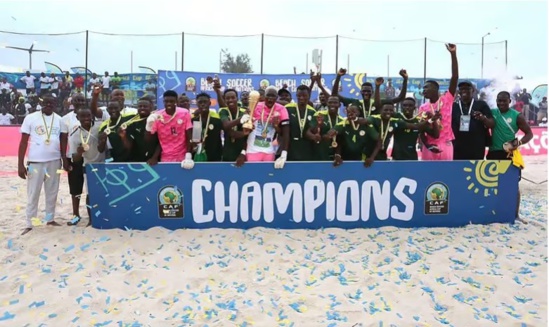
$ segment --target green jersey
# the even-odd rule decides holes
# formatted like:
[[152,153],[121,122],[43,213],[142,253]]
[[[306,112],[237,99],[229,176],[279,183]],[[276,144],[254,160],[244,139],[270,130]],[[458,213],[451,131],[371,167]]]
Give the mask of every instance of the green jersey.
[[[319,123],[321,123],[320,128],[320,135],[324,136],[340,122],[344,120],[344,118],[338,115],[333,120],[330,116],[328,110],[321,111],[317,111],[314,117],[311,121],[311,128],[318,131]],[[333,139],[328,140],[322,140],[319,144],[314,144],[313,149],[315,155],[315,159],[321,161],[332,161],[334,158],[334,152],[335,150],[332,146]]]
[[[404,130],[406,127],[406,122],[400,119],[394,118],[390,118],[389,122],[383,122],[380,115],[374,115],[367,118],[372,125],[382,142],[382,146],[380,150],[374,160],[388,160],[387,151],[392,135],[398,130]],[[371,152],[365,152],[366,156],[373,154]],[[374,142],[369,146],[373,151]],[[377,139],[373,141],[377,143]]]
[[312,121],[316,112],[313,107],[308,105],[302,114],[295,103],[291,103],[285,106],[288,111],[290,131],[290,136],[288,154],[288,161],[311,161],[315,160],[315,155],[313,149],[314,143],[310,140],[306,138],[306,132],[310,129]]
[[[393,160],[418,160],[418,157],[416,148],[419,132],[417,129],[396,129],[394,133],[393,142],[392,156]],[[402,115],[401,117],[403,121],[413,124],[417,124],[421,121],[419,117],[415,117],[408,119]]]
[[355,125],[346,118],[334,127],[338,134],[337,141],[339,144],[341,141],[341,155],[343,160],[362,160],[362,153],[370,153],[375,149],[367,147],[375,146],[378,136],[374,128],[369,125]]
[[[236,139],[230,138],[228,131],[224,131],[224,142],[222,154],[222,160],[227,161],[234,162],[243,149],[246,143],[247,139],[246,137]],[[219,116],[222,123],[226,121],[230,122],[241,117],[246,113],[246,109],[242,108],[239,108],[235,116],[227,107],[219,108]],[[235,131],[242,131],[242,124],[232,128]]]
[[126,137],[129,138],[132,143],[132,147],[130,152],[129,161],[132,162],[145,162],[150,159],[153,155],[158,145],[158,139],[156,135],[151,135],[150,139],[148,142],[145,140],[146,128],[145,130],[146,122],[146,118],[142,118],[144,119],[130,123],[126,131]]
[[110,132],[108,135],[108,143],[110,143],[110,156],[114,162],[130,162],[130,151],[125,148],[122,140],[119,134],[119,129],[122,124],[127,122],[137,115],[131,114],[126,115],[121,115],[119,120],[113,122],[109,119],[105,121],[101,124],[99,129],[99,133],[105,132],[108,126]]
[[369,103],[364,101],[362,98],[362,100],[350,98],[342,97],[340,97],[341,102],[346,106],[350,104],[354,104],[354,105],[358,106],[360,114],[359,117],[367,117],[371,115],[378,114],[378,110],[375,108],[374,103],[375,103],[374,99],[369,99]]
[[220,117],[215,111],[210,111],[207,119],[201,119],[201,115],[198,115],[192,118],[192,121],[202,121],[202,150],[206,152],[207,160],[209,162],[221,161],[222,151],[222,146],[221,133],[223,129]]
[[517,120],[520,113],[513,109],[509,109],[507,112],[503,113],[498,109],[491,109],[495,122],[495,126],[492,130],[492,145],[489,147],[489,151],[503,151],[503,144],[511,141],[516,138],[516,134],[519,130]]

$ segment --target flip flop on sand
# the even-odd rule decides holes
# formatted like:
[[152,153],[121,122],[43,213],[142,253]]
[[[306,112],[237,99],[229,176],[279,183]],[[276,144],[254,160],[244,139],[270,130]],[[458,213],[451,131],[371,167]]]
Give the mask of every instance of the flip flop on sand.
[[72,221],[67,222],[67,225],[70,226],[75,226],[81,221],[81,217],[77,216],[75,216],[70,220]]
[[22,235],[24,235],[33,230],[31,229],[33,228],[27,227],[29,228],[25,228],[21,234]]

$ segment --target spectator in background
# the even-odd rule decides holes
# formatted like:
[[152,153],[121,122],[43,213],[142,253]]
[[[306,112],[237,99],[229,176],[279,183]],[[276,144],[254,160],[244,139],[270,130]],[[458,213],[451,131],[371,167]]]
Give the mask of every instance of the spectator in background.
[[119,76],[117,72],[114,72],[114,76],[112,76],[110,81],[111,83],[112,90],[118,89],[120,86],[122,80],[120,76]]
[[22,124],[22,123],[24,119],[27,115],[32,107],[29,103],[25,103],[25,99],[24,97],[20,97],[15,107],[15,114],[17,122],[17,124]]
[[386,99],[389,100],[393,99],[395,97],[396,91],[392,84],[392,80],[390,77],[388,80],[388,84],[385,90],[386,95]]
[[539,104],[539,110],[537,114],[537,121],[540,125],[541,127],[541,123],[544,118],[547,118],[547,112],[548,108],[547,97],[543,97],[541,102]]
[[178,106],[182,108],[186,109],[190,111],[190,100],[188,96],[184,93],[182,93],[178,98]]
[[526,88],[525,87],[519,95],[519,99],[523,104],[522,112],[524,117],[525,117],[527,122],[530,122],[532,119],[530,112],[530,100],[532,100],[532,96],[528,93]]
[[26,94],[27,96],[35,92],[35,83],[36,77],[32,75],[31,75],[29,71],[27,71],[25,76],[23,76],[20,80],[25,83],[26,90]]
[[73,78],[70,76],[69,72],[66,72],[61,81],[60,86],[59,99],[59,103],[61,106],[61,108],[65,109],[65,103],[66,99],[70,97],[71,90],[73,82]]
[[77,93],[79,93],[83,92],[84,87],[84,83],[85,83],[84,79],[81,75],[77,73],[74,79],[74,86]]
[[89,81],[88,87],[88,91],[91,91],[93,86],[97,85],[95,84],[100,84],[101,82],[100,78],[98,78],[96,73],[92,73],[92,77]]
[[43,71],[41,74],[41,77],[39,78],[40,86],[40,96],[44,95],[44,94],[48,93],[49,90],[51,85],[51,79],[48,77],[46,75]]
[[4,107],[9,108],[10,106],[10,100],[11,84],[7,82],[7,81],[6,77],[3,77],[1,82],[0,83],[0,107]]
[[548,126],[547,122],[547,118],[543,118],[541,121],[541,124],[540,122],[539,127],[546,127]]
[[153,99],[156,99],[156,86],[154,82],[154,79],[149,79],[149,81],[144,85],[145,93],[147,96]]
[[51,84],[50,89],[51,87],[51,92],[53,95],[54,93],[56,97],[59,96],[59,79],[54,75],[56,74],[52,73],[50,75],[50,80]]
[[106,103],[110,95],[111,91],[110,86],[110,82],[111,78],[109,77],[109,73],[106,71],[101,81],[103,87],[101,97],[102,97],[102,101]]
[[2,106],[0,109],[0,125],[10,125],[14,123],[15,121],[15,117],[10,113],[8,111],[6,107]]

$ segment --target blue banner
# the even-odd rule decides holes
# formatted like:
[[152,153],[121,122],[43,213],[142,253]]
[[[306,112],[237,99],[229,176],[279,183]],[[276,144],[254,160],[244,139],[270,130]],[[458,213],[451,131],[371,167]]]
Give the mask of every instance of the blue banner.
[[355,228],[373,228],[385,226],[408,227],[455,227],[469,224],[514,223],[518,191],[518,169],[511,165],[511,161],[454,161],[450,162],[377,162],[370,168],[364,168],[362,162],[345,162],[343,168],[334,168],[329,162],[287,163],[283,170],[275,170],[272,163],[248,163],[239,169],[228,163],[197,163],[192,170],[183,170],[179,164],[160,164],[152,167],[145,164],[105,163],[88,165],[86,173],[94,228],[103,229],[119,228],[144,230],[157,226],[173,229],[186,228],[240,228],[267,227],[284,229]]
[[[238,92],[255,90],[273,85],[278,89],[282,88],[285,83],[295,100],[296,88],[300,85],[310,85],[310,75],[302,74],[272,75],[246,74],[225,74],[171,71],[159,70],[158,75],[158,94],[157,103],[162,104],[162,94],[167,90],[174,90],[179,94],[186,93],[193,100],[198,93],[207,92],[213,99],[217,99],[212,84],[207,82],[207,77],[218,76],[223,87],[236,89]],[[339,92],[341,96],[352,98],[360,98],[361,85],[365,82],[369,82],[375,85],[376,76],[370,76],[360,73],[356,74],[346,75],[341,78]],[[422,89],[424,82],[424,78],[409,78],[407,89],[407,93],[414,96],[418,100],[423,100]],[[322,74],[322,83],[330,94],[333,86],[336,74]],[[441,92],[447,91],[449,84],[449,79],[434,79],[439,83]],[[396,89],[401,90],[403,78],[399,77],[391,77],[393,85]],[[470,80],[480,89],[490,84],[490,80]],[[319,89],[316,83],[312,91],[311,99],[314,103],[318,99]],[[380,88],[382,99],[385,93],[385,84]],[[217,101],[212,101],[212,106],[217,108]]]

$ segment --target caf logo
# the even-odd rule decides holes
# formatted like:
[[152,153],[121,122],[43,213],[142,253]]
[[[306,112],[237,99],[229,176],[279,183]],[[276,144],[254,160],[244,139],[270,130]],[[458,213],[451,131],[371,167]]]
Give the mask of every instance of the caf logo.
[[184,217],[183,196],[182,191],[175,186],[164,186],[158,193],[158,202],[159,218],[164,219],[179,219]]

